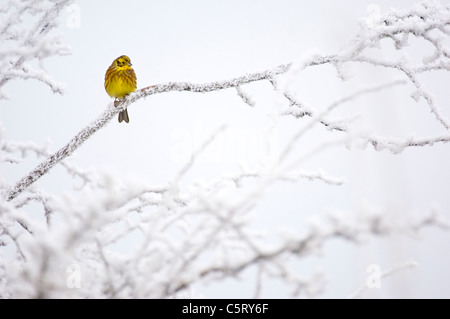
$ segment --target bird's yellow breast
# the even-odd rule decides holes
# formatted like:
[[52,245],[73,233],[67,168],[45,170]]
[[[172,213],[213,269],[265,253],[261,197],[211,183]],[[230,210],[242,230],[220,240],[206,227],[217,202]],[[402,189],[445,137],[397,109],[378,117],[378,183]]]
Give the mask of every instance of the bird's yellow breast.
[[117,67],[112,70],[108,70],[105,82],[105,88],[109,96],[112,97],[121,98],[130,93],[136,90],[136,77],[133,70],[130,67],[118,68]]

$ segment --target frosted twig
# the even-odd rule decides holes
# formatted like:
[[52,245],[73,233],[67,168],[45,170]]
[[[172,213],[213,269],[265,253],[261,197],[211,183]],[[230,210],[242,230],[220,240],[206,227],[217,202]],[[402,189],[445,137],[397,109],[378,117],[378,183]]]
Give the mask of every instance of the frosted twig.
[[331,185],[336,185],[338,186],[343,184],[345,182],[341,179],[329,176],[322,170],[320,170],[316,172],[307,171],[303,170],[297,170],[299,171],[294,171],[290,173],[281,174],[280,179],[283,180],[296,180],[299,178],[304,178],[310,180],[319,180]]
[[[2,69],[0,72],[0,99],[7,96],[1,92],[2,87],[11,80],[16,79],[36,79],[46,84],[56,93],[62,94],[64,89],[63,85],[53,80],[45,70],[32,68],[27,62],[37,59],[40,62],[47,57],[55,55],[65,55],[70,52],[69,48],[61,44],[59,37],[53,37],[49,35],[50,31],[54,29],[57,25],[57,18],[63,9],[72,3],[74,0],[63,0],[59,1],[26,1],[19,5],[11,2],[6,4],[0,11],[0,42],[7,44],[6,49],[0,49],[0,62],[2,62]],[[22,19],[25,14],[39,15],[40,17],[33,27],[22,26]]]
[[[342,98],[336,101],[331,104],[323,111],[317,115],[309,114],[313,118],[296,133],[280,155],[280,162],[284,161],[289,153],[291,152],[298,139],[313,126],[317,123],[325,123],[326,126],[330,126],[331,124],[324,120],[324,117],[337,107],[340,105],[355,99],[363,95],[376,92],[397,85],[406,83],[403,81],[395,81],[372,87],[359,90],[352,94]],[[342,126],[339,130],[345,130]]]
[[[421,230],[426,227],[440,227],[443,225],[449,225],[448,221],[438,219],[435,213],[431,212],[429,216],[424,218],[422,221],[408,225],[397,225],[387,220],[386,216],[363,214],[362,218],[354,216],[350,217],[349,215],[339,216],[330,215],[325,217],[329,223],[320,223],[316,222],[307,233],[298,239],[293,239],[289,242],[276,248],[268,248],[255,250],[250,248],[244,260],[239,261],[234,264],[224,265],[208,266],[204,269],[197,270],[197,274],[191,277],[193,279],[209,277],[213,275],[218,279],[235,275],[252,266],[259,265],[271,265],[286,256],[296,257],[298,258],[313,254],[328,241],[336,238],[340,238],[357,243],[361,237],[373,235],[380,236],[387,236],[393,234],[408,233],[412,231],[416,232]],[[398,271],[416,266],[416,262],[407,262],[402,264],[396,265],[392,268],[382,273],[382,279],[393,275]],[[175,285],[171,285],[171,290],[167,292],[171,294],[187,288],[192,283],[189,281],[181,281]],[[362,294],[367,289],[363,287],[354,294],[356,297]],[[198,254],[191,256],[190,261],[200,256]],[[319,228],[313,226],[320,224]],[[304,281],[305,285],[309,281]],[[185,263],[185,267],[189,266]]]
[[217,136],[225,130],[226,130],[226,125],[224,124],[222,125],[216,129],[214,131],[207,140],[203,142],[201,146],[192,154],[190,159],[188,163],[180,170],[176,178],[177,183],[183,176],[192,166],[197,157],[207,148],[208,144],[209,145],[215,140]]
[[255,105],[255,103],[247,93],[243,91],[241,87],[239,86],[237,86],[236,89],[238,96],[247,104],[252,107],[256,106]]

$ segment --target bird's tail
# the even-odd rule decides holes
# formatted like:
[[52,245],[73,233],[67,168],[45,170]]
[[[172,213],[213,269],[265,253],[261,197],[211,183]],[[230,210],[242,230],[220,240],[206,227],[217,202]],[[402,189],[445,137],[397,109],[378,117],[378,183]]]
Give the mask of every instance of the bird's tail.
[[126,108],[125,110],[119,113],[118,119],[119,123],[123,121],[126,121],[124,122],[129,123],[129,118],[128,113]]
[[[118,119],[119,123],[123,121],[126,121],[124,122],[129,123],[129,118],[128,113],[126,108],[125,110],[119,113]],[[115,98],[114,102],[114,106],[117,107],[119,103],[119,99]]]

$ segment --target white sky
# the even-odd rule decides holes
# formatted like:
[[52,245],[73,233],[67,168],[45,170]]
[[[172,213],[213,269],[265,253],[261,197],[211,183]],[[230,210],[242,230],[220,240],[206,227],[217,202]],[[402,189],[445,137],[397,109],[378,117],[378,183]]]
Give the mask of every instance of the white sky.
[[[368,15],[368,6],[375,2],[382,12],[393,5],[392,1],[152,1],[76,1],[80,9],[80,28],[68,27],[69,12],[63,16],[58,30],[72,50],[72,55],[48,59],[45,66],[55,79],[68,85],[64,96],[53,95],[42,83],[31,81],[14,81],[3,87],[11,100],[0,100],[0,117],[6,138],[17,140],[50,141],[50,150],[56,151],[84,126],[98,116],[111,100],[103,88],[104,73],[114,59],[124,53],[131,58],[138,80],[138,88],[169,81],[204,82],[227,79],[247,73],[260,71],[293,61],[312,50],[328,53],[337,53],[357,33],[359,19]],[[228,124],[230,134],[248,134],[243,139],[246,147],[251,147],[252,137],[270,124],[270,115],[276,111],[276,100],[267,82],[243,87],[256,100],[256,106],[251,108],[241,102],[233,90],[208,94],[172,93],[153,96],[135,104],[129,109],[130,124],[119,124],[115,119],[83,145],[71,158],[82,167],[119,172],[124,175],[151,180],[156,184],[165,183],[176,175],[186,155],[214,129],[224,123]],[[323,169],[329,174],[345,178],[348,183],[342,187],[325,186],[319,182],[301,182],[294,185],[277,185],[268,192],[257,211],[262,225],[299,223],[299,229],[309,215],[325,213],[328,209],[356,210],[375,206],[392,211],[402,219],[409,212],[422,213],[435,204],[448,216],[450,204],[450,171],[447,166],[450,150],[450,145],[437,145],[432,148],[411,149],[395,156],[385,151],[378,154],[371,149],[350,152],[341,148],[332,148],[321,156],[305,163],[305,168]],[[389,268],[392,264],[410,259],[418,260],[420,267],[386,280],[382,289],[366,294],[373,297],[450,297],[448,247],[450,243],[450,234],[432,230],[423,233],[423,238],[396,237],[358,248],[340,241],[332,242],[324,248],[324,256],[298,266],[308,276],[313,268],[320,267],[326,271],[330,280],[326,297],[345,297],[365,283],[367,265],[374,263]],[[361,99],[361,103],[342,110],[342,114],[360,107],[369,126],[388,134],[407,134],[414,132],[419,135],[437,131],[425,104],[414,105],[405,90],[397,94],[383,94],[374,102],[372,95]],[[357,80],[346,87],[336,79],[332,69],[307,72],[299,80],[298,92],[314,106],[323,107],[361,81],[367,84],[382,83],[384,74],[356,73]],[[253,147],[246,153],[232,154],[227,158],[206,159],[189,174],[189,179],[207,179],[235,169],[238,161],[250,166],[258,164],[260,149]],[[245,289],[236,281],[229,281],[220,286],[196,287],[196,292],[207,297],[245,297],[252,288]],[[38,182],[50,191],[61,192],[70,190],[70,183],[61,178],[61,169],[57,168]],[[428,82],[449,119],[447,77],[430,78]],[[39,162],[32,157],[16,167],[9,167],[2,175],[11,184]],[[278,119],[281,139],[287,136],[295,122]],[[286,291],[274,281],[266,297],[284,296]],[[413,2],[396,0],[395,7],[407,9]],[[313,136],[304,145],[308,147],[318,142]]]

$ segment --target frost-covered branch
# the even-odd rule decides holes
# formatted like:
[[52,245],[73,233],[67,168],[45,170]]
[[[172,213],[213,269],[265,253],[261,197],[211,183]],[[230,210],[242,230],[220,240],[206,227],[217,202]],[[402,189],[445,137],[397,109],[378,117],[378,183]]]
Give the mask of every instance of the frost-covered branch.
[[[338,238],[342,238],[349,241],[357,243],[369,236],[384,236],[416,233],[427,227],[436,227],[450,230],[450,221],[444,219],[433,210],[418,220],[405,225],[400,225],[392,221],[388,213],[382,214],[368,211],[356,214],[342,213],[332,213],[327,216],[311,220],[310,229],[301,238],[290,238],[278,247],[267,248],[267,245],[248,242],[248,252],[243,260],[233,264],[222,265],[201,270],[193,278],[213,277],[215,281],[230,276],[235,276],[249,267],[257,265],[265,265],[262,269],[277,268],[281,271],[283,267],[277,260],[287,260],[281,257],[290,258],[303,258],[309,255],[313,255],[320,251],[326,242]],[[379,274],[381,279],[392,276],[399,271],[417,266],[416,262],[408,261],[403,263],[395,265],[390,269]],[[302,289],[311,290],[311,286],[322,285],[322,279],[317,278],[313,281],[303,279],[296,282]],[[366,291],[368,287],[363,287],[350,296],[357,299]],[[180,289],[184,289],[192,283],[182,282],[173,288],[175,292]]]
[[[419,76],[423,73],[431,71],[450,71],[450,61],[446,42],[449,38],[450,14],[450,9],[436,2],[422,2],[407,10],[401,10],[393,9],[379,17],[376,23],[368,23],[362,22],[360,31],[352,42],[337,54],[325,57],[319,54],[315,53],[290,65],[290,69],[286,75],[287,79],[307,68],[315,65],[324,63],[333,65],[342,79],[346,78],[346,73],[345,67],[354,64],[365,64],[398,71],[412,87],[411,96],[416,102],[423,98],[432,113],[444,129],[443,133],[436,136],[417,138],[413,137],[403,140],[375,135],[358,136],[367,144],[371,144],[378,151],[386,149],[398,154],[408,147],[431,146],[438,142],[450,142],[450,136],[448,132],[450,128],[450,122],[436,102],[432,94],[425,86]],[[411,37],[422,39],[426,42],[431,43],[435,50],[432,56],[424,57],[422,64],[415,65],[410,62],[406,56],[397,59],[374,57],[373,50],[379,50],[381,42],[386,39],[392,40],[396,51],[400,51],[408,46]],[[315,116],[313,108],[303,101],[299,101],[289,90],[289,85],[281,85],[276,81],[272,83],[276,89],[282,92],[293,108],[284,113],[299,118]],[[336,125],[325,120],[320,121],[326,127],[332,130],[351,132],[350,128],[340,123]],[[311,63],[315,60],[319,63]]]
[[[5,196],[9,201],[46,173],[55,165],[68,156],[86,140],[105,125],[110,119],[133,103],[141,99],[155,94],[178,91],[185,91],[205,93],[231,88],[236,88],[240,96],[246,101],[241,88],[244,84],[265,80],[270,81],[276,89],[281,91],[292,106],[298,108],[285,113],[300,118],[306,116],[315,117],[315,112],[309,107],[305,108],[304,104],[296,101],[294,97],[288,91],[286,85],[279,85],[275,77],[285,74],[288,79],[294,74],[308,67],[326,64],[332,64],[342,73],[342,65],[350,63],[366,63],[381,67],[399,70],[413,86],[415,99],[424,98],[436,118],[445,128],[444,133],[434,137],[402,140],[387,138],[382,138],[375,135],[358,137],[367,144],[371,144],[377,150],[388,149],[396,153],[403,151],[406,147],[428,146],[438,142],[450,142],[449,123],[435,103],[431,95],[417,78],[417,74],[432,63],[446,70],[450,70],[450,63],[447,55],[439,38],[430,38],[429,33],[435,29],[447,36],[446,28],[450,23],[450,16],[448,8],[437,5],[420,4],[407,11],[392,11],[382,16],[378,25],[362,25],[361,31],[346,49],[334,55],[324,55],[316,54],[308,55],[296,62],[285,64],[265,71],[245,75],[228,80],[199,84],[184,82],[172,82],[150,86],[134,92],[120,102],[116,108],[109,106],[107,110],[94,121],[77,134],[71,141],[28,174],[13,186]],[[368,49],[377,47],[379,42],[385,38],[397,40],[400,35],[403,41],[394,41],[398,50],[407,45],[407,40],[409,35],[423,38],[427,41],[431,41],[437,49],[433,58],[422,66],[411,66],[402,61],[395,63],[372,58],[365,54]],[[320,118],[320,122],[329,129],[353,133],[344,124]],[[353,99],[361,93],[368,93],[368,91],[363,91],[346,99]],[[338,105],[345,101],[345,100],[333,103]],[[376,88],[368,90],[379,90]]]
[[[312,297],[324,290],[324,277],[314,272],[311,276],[299,275],[290,265],[293,260],[301,260],[318,255],[326,243],[340,238],[353,243],[361,243],[373,237],[407,235],[419,233],[426,228],[435,227],[450,230],[450,222],[433,210],[409,222],[396,221],[391,211],[332,212],[311,219],[305,233],[285,233],[276,241],[251,226],[248,207],[234,205],[234,210],[228,209],[230,200],[243,195],[232,191],[226,199],[216,190],[198,188],[188,194],[183,194],[183,190],[168,187],[156,190],[153,195],[163,200],[153,209],[144,211],[141,207],[130,205],[133,198],[144,198],[138,187],[123,194],[106,190],[101,193],[82,192],[67,202],[53,200],[49,203],[54,211],[64,210],[65,214],[57,227],[41,229],[35,225],[32,230],[39,241],[23,241],[25,234],[19,228],[13,234],[5,227],[1,236],[13,242],[25,257],[29,255],[23,251],[24,246],[35,251],[34,255],[46,257],[48,264],[41,264],[36,273],[31,272],[25,285],[15,287],[11,277],[8,284],[9,290],[16,294],[35,290],[36,296],[47,297],[57,296],[61,293],[74,293],[78,296],[102,296],[122,298],[167,298],[181,293],[194,284],[219,281],[231,277],[238,277],[248,269],[256,267],[260,270],[260,281],[279,276],[291,288],[293,294],[304,293]],[[51,269],[65,267],[75,263],[83,270],[82,275],[83,284],[80,289],[68,291],[65,285],[65,280],[53,275]],[[125,255],[115,252],[110,247],[133,234],[140,234],[139,244]],[[26,214],[5,212],[2,208],[2,219],[12,222],[19,217],[34,225]],[[12,274],[9,264],[0,264],[0,268]],[[111,208],[107,211],[98,210],[106,204]],[[393,275],[397,269],[386,272],[384,276]],[[33,265],[27,264],[24,272],[33,269]],[[136,212],[137,219],[127,217]],[[223,182],[219,189],[229,188]],[[129,204],[122,205],[125,198]],[[69,252],[71,260],[66,259]],[[121,185],[117,181],[112,185]],[[41,242],[47,243],[41,248]],[[106,290],[97,290],[102,286]]]
[[[53,36],[50,32],[58,26],[57,19],[63,9],[72,3],[74,0],[64,0],[56,1],[29,0],[25,1],[7,1],[0,9],[0,99],[4,99],[8,96],[2,90],[3,86],[11,80],[20,79],[35,79],[42,82],[51,88],[54,93],[63,93],[64,85],[55,81],[42,66],[44,59],[57,55],[67,55],[70,51],[68,47],[62,44],[59,36]],[[35,23],[31,28],[23,22],[23,18],[28,15],[35,17]],[[32,66],[37,63],[39,67]]]

